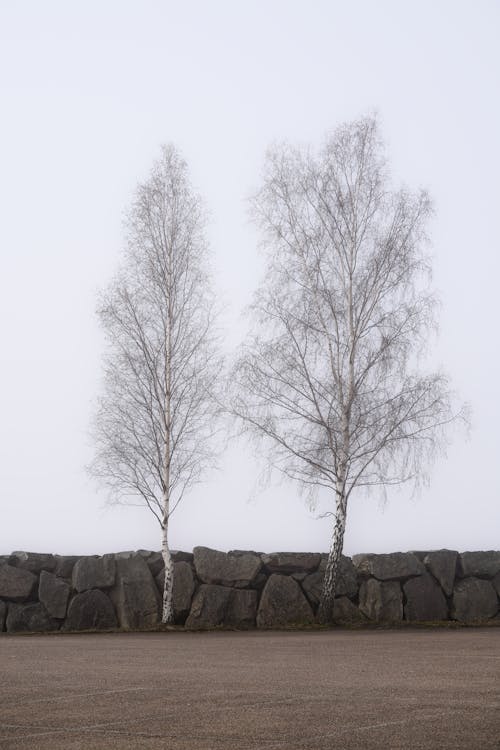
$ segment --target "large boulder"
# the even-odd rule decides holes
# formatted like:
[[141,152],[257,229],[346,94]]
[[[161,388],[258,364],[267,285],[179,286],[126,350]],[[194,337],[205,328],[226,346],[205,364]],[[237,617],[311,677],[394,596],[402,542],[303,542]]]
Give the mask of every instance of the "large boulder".
[[0,600],[0,632],[2,632],[4,628],[7,611],[7,607],[6,603]]
[[275,552],[277,553],[263,554],[261,557],[263,563],[269,573],[277,573],[287,575],[297,573],[310,573],[318,569],[321,561],[321,553],[304,553],[282,552]]
[[160,598],[153,578],[147,564],[142,556],[137,554],[128,558],[117,558],[116,563],[116,583],[110,594],[115,607],[120,627],[126,629],[148,629],[156,626],[159,618],[159,604]]
[[197,576],[204,583],[239,588],[249,587],[257,577],[262,565],[259,556],[251,553],[240,555],[234,555],[199,546],[194,548],[194,564]]
[[6,621],[6,628],[8,632],[41,632],[57,630],[59,627],[59,623],[51,618],[41,603],[18,604],[13,603],[9,605]]
[[500,597],[500,573],[497,573],[495,577],[492,579],[492,583],[499,597]]
[[258,595],[256,591],[245,589],[232,589],[232,593],[229,600],[226,616],[225,624],[230,627],[243,629],[247,629],[255,627],[258,601]]
[[164,568],[164,564],[163,557],[161,552],[147,552],[143,550],[139,550],[139,554],[143,556],[148,566],[153,577],[158,576]]
[[255,626],[255,622],[257,607],[257,592],[252,590],[234,589],[217,585],[202,584],[197,591],[192,604],[190,613],[184,626],[189,630],[206,629],[211,629],[219,627],[229,627],[247,629]]
[[359,593],[359,608],[363,614],[371,620],[379,622],[397,622],[402,620],[403,612],[402,594],[400,584],[396,581],[382,581],[372,578],[362,582]]
[[80,556],[66,556],[55,555],[56,563],[54,573],[59,577],[64,578],[70,580],[72,576],[73,568],[80,558]]
[[8,599],[14,602],[22,602],[30,599],[36,588],[37,580],[36,575],[27,570],[5,564],[0,566],[0,598]]
[[210,629],[226,625],[226,612],[229,604],[229,600],[233,589],[222,586],[210,584],[202,584],[199,588],[193,600],[190,613],[184,626],[188,629]]
[[76,595],[70,602],[66,619],[63,626],[63,630],[68,631],[97,630],[107,630],[116,628],[118,624],[114,608],[110,598],[102,591],[94,589]]
[[56,560],[54,554],[29,552],[21,551],[16,551],[11,554],[10,564],[18,568],[37,574],[42,570],[53,571],[56,565]]
[[406,601],[404,608],[404,616],[406,621],[419,621],[424,622],[448,620],[448,611],[446,599],[440,586],[430,574],[427,573],[423,575],[409,580],[404,584],[403,589],[405,595]]
[[465,623],[484,622],[498,614],[499,604],[497,594],[491,582],[473,577],[469,577],[462,580],[457,583],[454,589],[452,602],[451,617]]
[[361,554],[355,555],[352,559],[359,575],[363,577],[374,577],[381,581],[390,580],[403,580],[410,577],[420,575],[425,572],[425,568],[423,564],[416,555],[410,552],[405,553],[399,552],[386,554]]
[[67,606],[70,591],[70,587],[64,580],[49,572],[43,570],[40,575],[38,593],[38,597],[50,616],[58,619],[62,619],[66,616]]
[[[195,583],[191,565],[183,561],[174,563],[173,586],[173,598],[174,622],[181,625],[185,620],[189,613],[195,588]],[[164,569],[156,576],[155,580],[161,600],[163,597],[165,574]]]
[[265,628],[314,623],[314,616],[312,610],[298,583],[292,577],[272,573],[263,589],[257,614],[257,627]]
[[467,577],[492,578],[500,571],[500,551],[479,551],[475,552],[465,552],[460,554],[459,559],[459,572],[462,577]]
[[333,615],[333,621],[338,624],[351,624],[353,625],[366,623],[366,617],[352,601],[347,596],[342,596],[334,600]]
[[72,576],[72,585],[75,590],[80,593],[88,590],[109,588],[113,586],[115,582],[115,570],[116,566],[114,557],[111,555],[105,555],[101,557],[92,556],[80,558],[73,567]]
[[428,552],[424,557],[423,561],[427,569],[439,583],[446,596],[451,596],[453,589],[456,573],[458,551],[444,549]]
[[[335,594],[336,597],[355,597],[358,591],[358,587],[356,573],[353,563],[349,557],[343,556],[341,558]],[[321,597],[322,590],[327,558],[323,558],[319,569],[305,577],[301,584],[303,589],[309,600],[314,606],[318,605]]]

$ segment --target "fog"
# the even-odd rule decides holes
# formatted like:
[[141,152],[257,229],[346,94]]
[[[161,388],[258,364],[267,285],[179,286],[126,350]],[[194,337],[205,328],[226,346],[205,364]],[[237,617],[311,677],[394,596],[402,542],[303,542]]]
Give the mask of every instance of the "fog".
[[[93,454],[89,427],[100,385],[103,339],[95,313],[97,291],[108,283],[118,265],[123,244],[122,220],[138,180],[145,179],[161,143],[174,142],[188,161],[193,181],[211,211],[209,231],[216,288],[225,306],[222,323],[228,352],[239,343],[246,327],[241,315],[262,275],[257,232],[248,220],[247,198],[258,186],[266,147],[276,139],[317,146],[336,124],[377,111],[396,183],[427,188],[436,202],[432,233],[434,284],[441,298],[440,331],[433,344],[431,362],[451,374],[455,391],[473,407],[472,427],[469,439],[457,432],[445,458],[437,462],[427,486],[415,497],[408,489],[390,490],[383,506],[376,498],[352,495],[345,540],[345,553],[437,548],[486,549],[500,547],[500,479],[496,472],[500,418],[498,320],[500,161],[499,49],[500,9],[496,2],[355,2],[275,0],[189,2],[39,2],[0,3],[0,70],[2,101],[0,152],[0,554],[16,549],[79,554],[160,547],[160,528],[145,508],[109,507],[106,494],[84,471]],[[214,472],[186,498],[172,517],[171,548],[190,549],[197,543],[222,549],[327,550],[332,518],[316,518],[330,506],[326,494],[314,511],[308,508],[295,485],[284,482],[260,487],[261,466],[247,443],[232,442]]]

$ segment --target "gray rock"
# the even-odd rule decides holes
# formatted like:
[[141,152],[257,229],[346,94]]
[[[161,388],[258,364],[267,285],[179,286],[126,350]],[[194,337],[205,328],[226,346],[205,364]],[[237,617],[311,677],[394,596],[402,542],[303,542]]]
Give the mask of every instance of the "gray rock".
[[411,552],[404,553],[400,552],[385,554],[365,554],[355,555],[352,559],[359,575],[366,577],[372,576],[382,581],[389,580],[402,580],[406,578],[423,574],[425,570],[423,563]]
[[107,630],[116,628],[118,623],[113,605],[109,597],[102,591],[95,589],[78,594],[74,596],[69,605],[67,617],[63,626],[63,630],[68,631],[97,630]]
[[492,584],[494,587],[496,591],[498,596],[500,597],[500,573],[497,573],[495,577],[492,580]]
[[252,590],[244,590],[208,584],[202,584],[197,591],[192,604],[190,613],[186,621],[185,627],[190,630],[209,629],[220,627],[230,627],[247,629],[255,626],[255,622],[257,607],[257,592]]
[[452,601],[451,618],[466,623],[484,622],[498,614],[499,604],[497,594],[491,582],[473,577],[469,577],[462,580],[457,583],[454,589]]
[[462,577],[466,577],[493,578],[496,574],[500,572],[500,551],[479,551],[475,552],[465,552],[459,555],[459,572]]
[[39,553],[20,551],[16,551],[11,554],[10,564],[18,568],[37,574],[42,570],[53,571],[56,564],[56,560],[54,554]]
[[171,557],[174,562],[187,562],[192,564],[194,559],[193,553],[189,553],[184,551],[171,550]]
[[367,618],[349,598],[342,596],[334,600],[333,615],[333,622],[340,624],[361,624],[365,623]]
[[233,589],[217,585],[207,584],[202,584],[197,591],[193,600],[190,613],[185,623],[185,627],[192,630],[203,629],[210,629],[224,626],[226,623],[226,614]]
[[406,599],[406,603],[404,607],[404,616],[406,621],[417,621],[426,622],[448,620],[448,609],[446,599],[440,586],[430,574],[427,573],[423,575],[409,580],[404,584],[403,589]]
[[41,603],[19,604],[14,603],[9,605],[6,621],[6,626],[7,632],[41,632],[57,630],[60,624],[51,618]]
[[[174,620],[175,624],[182,624],[190,612],[192,600],[195,588],[194,576],[190,564],[183,561],[174,563],[173,588],[173,598]],[[155,578],[159,594],[161,599],[163,599],[163,594],[165,574],[163,569]]]
[[314,622],[314,616],[310,606],[298,583],[292,577],[276,574],[272,574],[268,580],[262,593],[257,614],[257,626],[263,628],[303,624],[309,624]]
[[[350,558],[342,555],[341,559],[335,595],[337,597],[343,596],[356,597],[358,590],[356,571]],[[307,576],[302,582],[302,587],[306,594],[310,602],[314,605],[318,605],[321,597],[324,575],[327,560],[325,557],[321,562],[319,570]]]
[[38,597],[50,616],[59,619],[63,619],[66,615],[67,607],[70,591],[70,587],[63,579],[58,577],[54,574],[43,570],[40,575],[38,593]]
[[4,564],[8,564],[11,556],[9,555],[0,555],[0,566]]
[[241,588],[250,586],[257,576],[262,566],[260,558],[254,554],[232,555],[203,547],[194,547],[194,563],[197,576],[204,583]]
[[71,579],[72,575],[73,569],[76,563],[80,558],[80,556],[65,556],[55,555],[56,563],[54,572],[57,576],[63,578],[67,579]]
[[93,556],[83,557],[79,559],[73,567],[72,576],[72,584],[74,589],[80,593],[89,590],[99,588],[99,589],[112,587],[115,582],[115,570],[116,566],[114,557],[111,555],[105,555],[101,557]]
[[153,578],[144,558],[137,554],[127,559],[120,558],[116,560],[116,584],[110,594],[115,607],[120,627],[126,629],[148,629],[156,626],[158,621],[160,597]]
[[247,629],[255,627],[258,601],[258,595],[256,591],[247,589],[232,589],[232,593],[229,599],[228,605],[226,613],[225,624],[230,627],[243,629]]
[[4,631],[5,622],[7,611],[7,605],[4,601],[0,601],[0,632]]
[[423,561],[427,569],[439,583],[445,594],[449,597],[452,593],[455,580],[458,552],[444,549],[428,552],[424,557]]
[[359,593],[359,609],[370,619],[379,622],[397,622],[402,619],[403,613],[402,594],[400,584],[396,581],[380,581],[372,578],[362,582]]
[[[163,558],[161,552],[152,552],[149,556],[145,558],[147,564],[153,577],[158,576],[164,569],[164,565]],[[142,554],[142,551],[139,553]]]
[[15,602],[22,602],[27,600],[31,597],[35,590],[37,582],[37,577],[29,571],[6,564],[0,567],[0,597]]
[[269,573],[279,573],[285,575],[303,572],[309,573],[318,569],[321,561],[321,554],[315,553],[275,552],[277,553],[265,554],[261,556],[262,561]]

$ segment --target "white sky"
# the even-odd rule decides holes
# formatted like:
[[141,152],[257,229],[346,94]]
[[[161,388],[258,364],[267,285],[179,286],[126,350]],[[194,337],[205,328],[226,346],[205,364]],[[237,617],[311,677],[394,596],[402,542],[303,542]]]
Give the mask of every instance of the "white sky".
[[[16,549],[65,553],[95,553],[161,546],[157,522],[146,509],[110,508],[83,471],[92,451],[88,430],[101,372],[102,339],[94,313],[97,290],[107,283],[118,263],[122,239],[121,219],[138,180],[145,178],[162,142],[174,141],[189,162],[194,183],[203,194],[214,217],[210,229],[217,287],[225,297],[228,345],[237,344],[244,328],[239,317],[260,277],[256,233],[247,220],[245,198],[258,185],[265,147],[276,138],[317,145],[335,124],[377,110],[396,180],[429,188],[438,209],[433,226],[435,282],[442,299],[441,331],[433,360],[451,373],[457,390],[474,408],[473,428],[469,442],[458,435],[447,457],[435,467],[429,487],[413,500],[406,491],[392,492],[384,510],[372,499],[352,497],[345,542],[345,553],[439,548],[500,549],[500,475],[495,468],[500,457],[499,248],[500,107],[499,103],[500,5],[494,1],[285,0],[134,1],[0,0],[0,554]],[[331,519],[315,520],[291,483],[254,493],[258,469],[246,445],[233,445],[218,471],[184,500],[172,520],[171,547],[190,550],[196,543],[219,548],[327,550]]]

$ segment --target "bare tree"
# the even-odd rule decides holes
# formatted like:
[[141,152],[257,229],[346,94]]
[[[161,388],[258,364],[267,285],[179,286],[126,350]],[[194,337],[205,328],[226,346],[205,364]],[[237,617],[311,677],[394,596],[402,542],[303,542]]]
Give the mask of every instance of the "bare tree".
[[90,470],[112,489],[111,500],[117,502],[132,502],[137,497],[153,513],[161,527],[165,575],[162,622],[172,622],[173,566],[168,543],[168,522],[185,493],[214,460],[213,439],[218,408],[214,392],[221,366],[214,329],[214,302],[209,287],[207,272],[204,210],[200,198],[193,192],[188,178],[186,164],[173,146],[162,147],[161,157],[154,165],[148,180],[139,185],[126,222],[127,242],[124,265],[101,299],[99,314],[107,339],[104,386],[95,422],[96,456]]
[[262,230],[268,252],[266,280],[257,293],[253,307],[256,331],[246,342],[233,374],[237,389],[232,408],[253,435],[263,440],[272,464],[313,492],[324,486],[335,498],[335,520],[318,617],[322,622],[331,619],[349,499],[354,488],[392,485],[419,477],[444,441],[446,427],[455,417],[447,378],[440,373],[418,374],[418,355],[424,348],[434,322],[435,300],[427,288],[429,265],[424,249],[426,244],[425,225],[432,208],[426,192],[392,191],[375,120],[368,118],[337,128],[317,157],[307,151],[279,145],[268,153],[263,186],[253,201],[254,215]]

